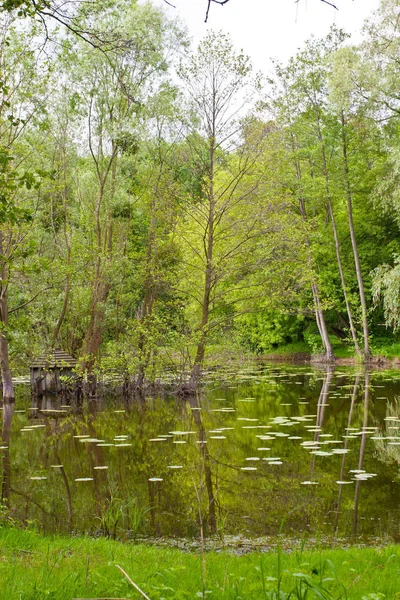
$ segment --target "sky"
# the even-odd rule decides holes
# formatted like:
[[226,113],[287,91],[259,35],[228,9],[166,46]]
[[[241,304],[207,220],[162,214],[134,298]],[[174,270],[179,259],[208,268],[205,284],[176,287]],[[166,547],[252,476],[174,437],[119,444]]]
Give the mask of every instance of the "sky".
[[176,8],[168,7],[163,0],[153,0],[154,4],[165,7],[167,14],[180,17],[186,24],[195,44],[201,39],[208,29],[222,30],[230,35],[236,47],[243,50],[251,57],[255,69],[268,73],[271,69],[270,57],[286,62],[301,46],[303,42],[313,34],[317,37],[323,37],[333,23],[351,33],[355,42],[359,41],[361,37],[360,31],[364,21],[380,5],[380,0],[333,0],[338,9],[338,11],[319,0],[301,0],[296,4],[295,0],[231,0],[224,6],[212,4],[207,25],[204,21],[208,0],[169,0]]

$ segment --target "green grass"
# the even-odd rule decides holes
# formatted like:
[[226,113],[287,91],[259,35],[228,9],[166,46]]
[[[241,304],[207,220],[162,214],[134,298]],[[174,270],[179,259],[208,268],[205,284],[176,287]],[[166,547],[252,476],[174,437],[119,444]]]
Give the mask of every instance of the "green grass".
[[372,348],[373,354],[377,356],[381,356],[390,360],[400,357],[400,342],[392,342],[382,343],[377,342],[372,344]]
[[[115,542],[104,538],[94,539],[87,537],[45,537],[34,532],[2,527],[0,531],[0,599],[36,600],[40,599],[69,600],[73,598],[142,598],[115,565],[120,565],[151,600],[173,599],[183,600],[203,597],[201,555],[185,553],[178,550]],[[275,551],[263,555],[255,553],[241,556],[224,553],[205,554],[206,572],[205,598],[224,600],[251,600],[340,599],[358,600],[400,599],[400,546],[393,546],[382,549],[354,548],[343,550],[319,550],[302,552],[300,546],[290,554]]]

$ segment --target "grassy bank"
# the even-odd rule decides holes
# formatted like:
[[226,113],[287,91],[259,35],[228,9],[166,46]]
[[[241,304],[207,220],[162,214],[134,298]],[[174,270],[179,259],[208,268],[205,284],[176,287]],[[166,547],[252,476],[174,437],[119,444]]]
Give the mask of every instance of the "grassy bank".
[[151,600],[172,599],[181,600],[203,597],[203,581],[205,577],[205,597],[224,600],[233,599],[259,600],[273,599],[345,599],[358,600],[400,599],[400,546],[393,546],[382,549],[356,548],[345,550],[319,550],[302,552],[300,545],[290,554],[275,552],[240,556],[224,553],[210,553],[205,555],[205,565],[199,554],[188,554],[178,550],[136,545],[84,537],[45,537],[30,531],[23,531],[13,528],[1,528],[0,533],[0,598],[6,600],[19,599],[23,600],[89,598],[143,598],[116,565],[121,567]]

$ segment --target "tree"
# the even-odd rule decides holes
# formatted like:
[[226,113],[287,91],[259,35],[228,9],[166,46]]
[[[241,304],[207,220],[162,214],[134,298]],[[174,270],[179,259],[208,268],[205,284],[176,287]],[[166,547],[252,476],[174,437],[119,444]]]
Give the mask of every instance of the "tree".
[[[26,237],[25,227],[31,220],[31,207],[24,202],[24,189],[33,190],[40,181],[39,174],[30,171],[26,162],[31,150],[29,144],[24,147],[20,140],[26,132],[34,115],[38,118],[43,98],[43,82],[47,79],[48,65],[41,54],[41,48],[35,47],[34,41],[36,33],[31,27],[25,33],[25,38],[22,42],[10,19],[3,19],[0,52],[2,71],[0,106],[0,287],[0,349],[1,371],[4,402],[12,402],[14,398],[14,390],[9,360],[9,340],[11,336],[9,325],[9,297],[11,273],[18,263]],[[30,89],[35,82],[35,90]]]
[[86,180],[84,198],[90,208],[93,233],[90,237],[92,256],[92,287],[88,323],[82,349],[82,369],[92,371],[102,341],[107,300],[113,283],[114,258],[118,254],[113,246],[114,234],[114,208],[118,200],[117,194],[120,182],[118,163],[123,155],[134,155],[138,149],[138,140],[146,115],[144,107],[165,77],[168,63],[182,39],[180,30],[172,23],[165,21],[162,12],[151,7],[134,5],[130,8],[123,4],[126,10],[123,14],[123,26],[119,4],[103,14],[102,28],[111,30],[119,25],[124,42],[120,47],[105,54],[81,44],[65,59],[68,77],[73,79],[75,85],[70,97],[75,98],[86,121],[87,147],[90,159],[86,162],[88,169],[84,176]]
[[333,60],[336,67],[331,79],[332,92],[331,97],[332,105],[339,123],[339,132],[340,140],[343,184],[345,189],[349,228],[354,259],[362,314],[363,340],[363,355],[365,360],[369,359],[371,355],[369,336],[368,311],[365,289],[354,224],[353,195],[351,176],[351,165],[349,157],[350,136],[353,132],[352,124],[355,112],[360,114],[361,107],[356,105],[353,99],[354,86],[351,81],[351,75],[353,64],[357,59],[352,52],[347,49],[340,49]]
[[[196,389],[205,357],[206,346],[212,333],[230,320],[253,298],[271,292],[271,282],[267,282],[265,267],[276,250],[280,234],[281,247],[290,245],[285,234],[284,202],[265,194],[266,174],[271,165],[263,163],[263,155],[271,129],[268,125],[260,124],[253,116],[241,121],[239,116],[250,103],[248,95],[252,85],[250,60],[244,55],[234,51],[231,41],[224,34],[210,32],[199,46],[198,51],[180,71],[192,99],[193,110],[198,116],[198,126],[187,138],[188,163],[197,182],[196,197],[191,192],[183,208],[185,215],[178,232],[183,244],[184,260],[188,267],[185,274],[187,292],[193,301],[191,307],[198,320],[195,326],[196,348],[189,384],[189,390]],[[253,279],[256,272],[260,274],[258,280]]]
[[[275,114],[279,124],[283,129],[281,133],[285,136],[291,162],[292,177],[295,181],[290,185],[298,202],[300,215],[304,222],[308,224],[310,219],[309,198],[310,194],[305,185],[304,169],[309,169],[307,153],[302,148],[304,141],[304,115],[307,115],[307,105],[313,94],[308,95],[308,89],[310,85],[308,69],[309,63],[306,56],[299,55],[292,59],[288,67],[285,69],[276,64],[276,78],[274,95],[271,107]],[[321,298],[321,293],[316,274],[318,267],[315,262],[309,233],[306,238],[306,243],[308,251],[308,267],[311,274],[311,280],[310,284],[312,293],[316,323],[324,350],[324,359],[328,361],[334,360],[334,355],[327,328],[323,302]]]
[[[370,357],[368,311],[365,288],[354,223],[354,199],[356,195],[368,193],[366,189],[352,183],[359,180],[360,172],[364,169],[364,181],[366,185],[373,172],[371,166],[367,169],[367,162],[371,165],[371,154],[368,148],[370,141],[376,135],[362,104],[356,100],[353,85],[350,81],[349,49],[339,49],[345,38],[343,32],[332,29],[326,40],[308,40],[304,49],[291,59],[287,68],[277,68],[281,91],[276,102],[288,130],[288,144],[292,151],[300,200],[300,212],[306,217],[304,198],[308,198],[308,204],[315,216],[319,218],[318,232],[325,237],[314,246],[317,252],[321,242],[327,248],[327,239],[323,232],[324,226],[330,222],[334,239],[336,259],[351,337],[357,354],[361,354],[358,341],[350,288],[344,264],[341,236],[345,234],[339,230],[338,219],[345,205],[346,210],[361,311],[361,322],[363,330],[363,355],[367,361]],[[332,354],[324,316],[317,309],[317,322],[327,355]],[[319,286],[314,280],[314,302],[316,307],[321,306]]]

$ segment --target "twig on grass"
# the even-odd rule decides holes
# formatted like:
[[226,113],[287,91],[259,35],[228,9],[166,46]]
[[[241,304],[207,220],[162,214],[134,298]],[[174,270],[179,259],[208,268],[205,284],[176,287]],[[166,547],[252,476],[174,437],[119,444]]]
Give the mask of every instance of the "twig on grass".
[[123,568],[118,565],[115,566],[123,573],[123,574],[127,579],[132,586],[140,593],[145,600],[150,600],[150,598],[138,587],[124,570]]

